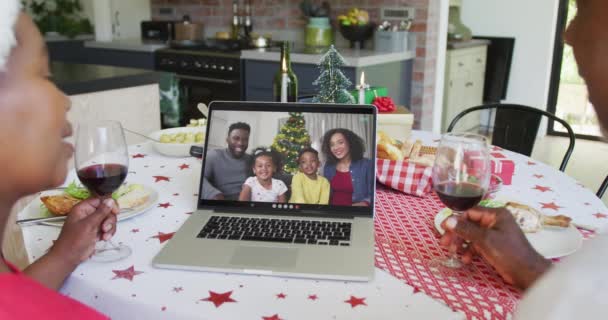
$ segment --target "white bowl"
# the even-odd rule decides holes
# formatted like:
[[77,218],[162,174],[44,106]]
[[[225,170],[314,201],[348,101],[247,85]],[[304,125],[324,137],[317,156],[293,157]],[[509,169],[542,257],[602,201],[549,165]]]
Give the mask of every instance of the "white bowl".
[[[155,149],[160,153],[164,155],[175,157],[186,157],[190,156],[190,150],[191,146],[203,146],[204,142],[202,143],[165,143],[153,142]],[[157,131],[150,134],[150,137],[159,141],[162,134],[191,133],[189,132],[196,133],[202,132],[204,136],[206,131],[205,125],[200,127],[183,127],[173,128]]]

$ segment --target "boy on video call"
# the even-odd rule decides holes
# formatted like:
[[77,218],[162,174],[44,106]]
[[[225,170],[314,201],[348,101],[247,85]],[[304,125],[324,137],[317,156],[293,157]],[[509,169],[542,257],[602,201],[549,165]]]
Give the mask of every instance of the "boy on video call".
[[311,204],[329,204],[330,186],[329,181],[324,177],[317,174],[320,162],[318,156],[318,152],[314,149],[309,147],[301,150],[298,157],[299,172],[293,176],[291,188],[292,194],[289,203]]

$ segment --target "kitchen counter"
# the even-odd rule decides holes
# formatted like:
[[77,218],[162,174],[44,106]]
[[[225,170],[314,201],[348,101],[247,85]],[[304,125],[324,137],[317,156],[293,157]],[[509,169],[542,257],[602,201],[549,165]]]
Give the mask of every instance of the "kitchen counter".
[[51,62],[52,81],[62,90],[68,95],[73,95],[139,86],[149,84],[158,83],[160,77],[159,73],[141,69],[97,65],[55,62]]
[[[338,48],[339,53],[344,57],[346,63],[345,67],[365,67],[389,63],[409,60],[415,57],[415,51],[395,52],[382,52],[371,50],[359,50],[347,48]],[[273,61],[279,62],[280,58],[280,48],[269,48],[267,49],[259,49],[243,50],[241,53],[241,59],[250,60]],[[318,64],[322,57],[323,53],[306,53],[304,49],[297,47],[290,52],[290,58],[292,63],[312,64]]]
[[490,45],[491,41],[483,39],[472,39],[474,40],[466,41],[448,41],[447,46],[448,49],[462,49],[481,46],[485,46]]
[[163,42],[144,42],[139,38],[137,39],[125,39],[109,41],[89,41],[85,42],[84,46],[88,48],[106,49],[115,50],[131,51],[148,52],[153,52],[159,49],[167,48],[167,44]]

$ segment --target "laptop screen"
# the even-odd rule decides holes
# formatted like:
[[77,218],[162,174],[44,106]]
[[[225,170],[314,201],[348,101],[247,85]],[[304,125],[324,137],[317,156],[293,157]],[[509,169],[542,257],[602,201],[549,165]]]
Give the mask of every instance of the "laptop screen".
[[260,103],[232,102],[212,102],[209,108],[208,122],[199,197],[199,208],[235,209],[246,212],[306,213],[323,214],[331,213],[369,216],[373,214],[375,183],[375,137],[376,121],[375,108],[371,106],[349,105]]

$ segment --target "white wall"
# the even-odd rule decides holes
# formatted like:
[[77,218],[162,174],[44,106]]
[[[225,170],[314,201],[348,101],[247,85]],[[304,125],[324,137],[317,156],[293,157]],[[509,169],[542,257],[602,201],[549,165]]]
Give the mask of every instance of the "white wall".
[[462,22],[472,29],[474,35],[487,36],[514,37],[516,41],[506,102],[522,104],[546,109],[549,89],[549,85],[553,54],[554,41],[559,3],[559,0],[462,0]]

